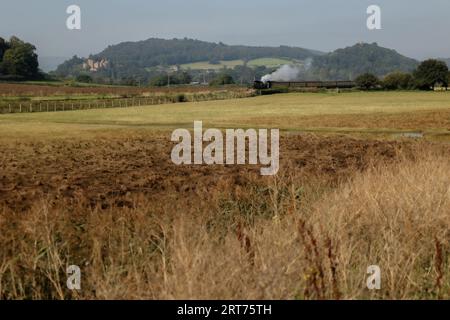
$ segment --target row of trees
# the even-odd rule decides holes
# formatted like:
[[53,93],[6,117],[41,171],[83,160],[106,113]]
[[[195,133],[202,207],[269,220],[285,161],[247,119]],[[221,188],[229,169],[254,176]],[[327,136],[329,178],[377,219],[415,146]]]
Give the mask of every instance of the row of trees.
[[[167,74],[162,74],[155,77],[150,80],[149,84],[153,86],[158,86],[179,85],[188,84],[192,83],[193,77],[187,72],[184,71],[169,75]],[[219,74],[214,74],[213,78],[208,81],[211,86],[216,86],[234,84],[235,82],[232,75],[227,72],[220,72]]]
[[367,90],[379,88],[390,90],[410,90],[414,89],[427,90],[433,90],[436,86],[447,88],[450,81],[450,75],[448,67],[445,62],[433,59],[429,59],[421,63],[413,73],[395,72],[389,74],[380,80],[378,77],[372,74],[368,73],[361,75],[355,79],[357,86],[362,89]]
[[11,37],[9,41],[7,41],[0,37],[0,78],[5,79],[22,79],[26,80],[31,79],[36,79],[41,77],[39,70],[38,57],[35,52],[36,48],[31,44],[23,41],[16,37]]

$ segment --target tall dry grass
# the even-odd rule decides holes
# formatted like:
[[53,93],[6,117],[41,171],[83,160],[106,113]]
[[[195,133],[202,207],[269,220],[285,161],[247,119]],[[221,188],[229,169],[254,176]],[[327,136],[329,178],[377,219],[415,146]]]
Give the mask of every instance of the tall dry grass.
[[[136,208],[86,209],[82,199],[74,205],[63,205],[44,200],[25,213],[12,213],[5,210],[0,214],[0,297],[8,299],[122,299],[341,299],[372,298],[413,299],[450,298],[450,163],[447,158],[424,156],[387,165],[380,164],[320,196],[301,187],[297,180],[282,176],[268,180],[266,184],[239,189],[223,186],[223,193],[213,193],[195,207],[180,200],[152,203],[140,197],[135,198]],[[79,265],[82,271],[81,291],[69,291],[66,287],[66,266]],[[367,267],[374,264],[381,266],[382,276],[381,290],[371,291],[366,288]]]

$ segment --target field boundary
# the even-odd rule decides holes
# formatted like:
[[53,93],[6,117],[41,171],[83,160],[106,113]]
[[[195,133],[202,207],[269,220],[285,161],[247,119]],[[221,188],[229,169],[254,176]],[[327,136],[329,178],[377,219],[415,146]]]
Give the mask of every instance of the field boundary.
[[217,100],[238,99],[252,97],[256,95],[256,91],[250,90],[248,91],[226,91],[202,93],[182,93],[161,95],[157,95],[146,97],[118,98],[83,99],[65,100],[20,101],[0,102],[0,114],[22,113],[45,112],[70,111],[94,109],[134,107],[142,106],[168,104],[187,102],[197,102]]

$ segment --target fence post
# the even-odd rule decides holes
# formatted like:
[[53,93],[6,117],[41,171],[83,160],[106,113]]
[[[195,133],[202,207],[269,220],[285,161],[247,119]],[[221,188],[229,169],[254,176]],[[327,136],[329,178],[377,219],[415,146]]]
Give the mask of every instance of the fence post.
[[30,113],[34,112],[33,111],[32,107],[32,103],[30,103]]
[[9,113],[11,113],[11,104],[9,102]]

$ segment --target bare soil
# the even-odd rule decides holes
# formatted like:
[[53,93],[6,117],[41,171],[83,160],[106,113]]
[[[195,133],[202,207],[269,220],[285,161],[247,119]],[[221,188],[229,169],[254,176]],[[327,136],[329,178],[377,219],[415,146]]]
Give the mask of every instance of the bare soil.
[[[268,179],[260,176],[258,166],[241,165],[229,166],[212,166],[202,165],[178,166],[171,163],[170,154],[174,143],[170,142],[170,136],[165,134],[122,133],[100,138],[56,139],[0,142],[0,206],[16,212],[29,209],[33,203],[42,199],[54,201],[62,200],[68,202],[83,199],[87,206],[106,208],[111,206],[132,207],[135,196],[140,195],[157,202],[183,200],[195,204],[206,198],[209,193],[222,191],[223,185],[230,185],[239,188]],[[364,170],[376,162],[394,161],[400,157],[412,157],[421,148],[419,142],[405,141],[382,141],[358,139],[345,136],[326,137],[310,134],[294,134],[280,137],[280,170],[278,175],[294,177],[304,183],[319,177],[329,185],[334,185],[356,173]]]

